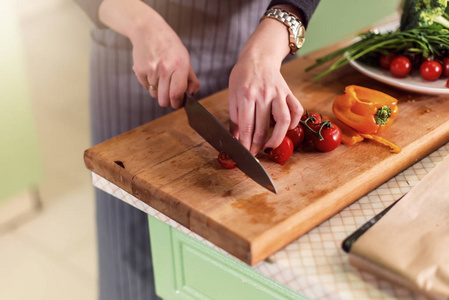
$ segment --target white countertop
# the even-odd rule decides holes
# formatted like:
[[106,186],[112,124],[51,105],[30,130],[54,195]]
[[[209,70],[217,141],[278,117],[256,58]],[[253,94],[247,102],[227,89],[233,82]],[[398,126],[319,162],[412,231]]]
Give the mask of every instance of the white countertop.
[[[370,274],[361,272],[348,264],[348,256],[341,248],[342,241],[366,222],[402,196],[408,191],[449,154],[449,143],[448,143],[389,180],[343,210],[285,247],[264,261],[257,264],[253,268],[268,277],[312,299],[421,299],[423,298],[406,289],[375,277]],[[94,185],[156,218],[223,253],[233,257],[225,251],[149,206],[105,179],[92,172]]]

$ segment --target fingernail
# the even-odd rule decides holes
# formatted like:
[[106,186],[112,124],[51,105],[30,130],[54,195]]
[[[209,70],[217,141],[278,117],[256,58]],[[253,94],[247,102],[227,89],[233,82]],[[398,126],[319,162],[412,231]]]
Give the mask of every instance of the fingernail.
[[272,148],[267,148],[263,151],[267,154],[268,154],[274,149]]

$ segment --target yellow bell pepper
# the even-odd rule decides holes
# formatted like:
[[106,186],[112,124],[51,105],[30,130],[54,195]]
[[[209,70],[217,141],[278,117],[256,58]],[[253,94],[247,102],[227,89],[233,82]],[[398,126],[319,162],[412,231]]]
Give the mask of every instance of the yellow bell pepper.
[[398,114],[399,110],[398,111],[397,99],[379,91],[355,85],[350,85],[345,88],[345,94],[336,98],[333,104],[333,112],[336,117],[344,123],[361,133],[377,135],[389,128]]

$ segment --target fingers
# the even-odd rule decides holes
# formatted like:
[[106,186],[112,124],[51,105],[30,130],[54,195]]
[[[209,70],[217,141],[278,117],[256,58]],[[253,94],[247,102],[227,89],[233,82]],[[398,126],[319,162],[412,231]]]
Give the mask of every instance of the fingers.
[[239,139],[238,115],[238,107],[237,98],[233,92],[232,94],[230,90],[229,92],[228,100],[229,104],[229,110],[230,126],[229,124],[231,134],[233,134],[236,139]]
[[[252,154],[256,155],[262,148],[266,149],[269,148],[274,149],[280,145],[288,130],[292,129],[298,125],[303,112],[301,104],[289,90],[274,90],[261,92],[256,90],[246,89],[238,93],[230,89],[229,94],[229,107],[230,131]],[[270,139],[266,141],[269,131],[271,116],[276,121]]]
[[271,110],[270,103],[262,102],[257,104],[256,109],[254,133],[253,132],[252,142],[250,150],[251,153],[256,154],[261,150],[265,142],[268,135],[269,128],[270,122]]
[[253,137],[253,133],[255,124],[255,102],[249,97],[241,97],[241,100],[239,101],[238,116],[238,124],[239,140],[242,144],[244,146],[249,150],[251,150],[251,146]]
[[135,62],[132,67],[133,70],[140,84],[146,89],[148,88],[148,83],[146,74],[145,70],[141,69]]
[[154,79],[148,78],[146,74],[142,74],[138,75],[136,72],[136,76],[139,82],[144,88],[148,90],[152,98],[158,98],[158,83],[157,78]]
[[162,107],[169,107],[170,105],[170,100],[169,96],[170,84],[171,74],[165,73],[159,79],[157,93],[158,91],[158,104]]
[[148,83],[147,87],[152,98],[158,98],[158,79],[155,72],[154,72],[150,74],[152,75],[147,76]]
[[184,70],[175,70],[175,71],[171,76],[169,91],[169,102],[174,109],[177,109],[183,106],[183,97],[184,93],[187,89],[188,83],[188,73]]
[[183,104],[183,96],[185,91],[188,90],[192,94],[194,94],[199,90],[200,84],[190,64],[181,64],[171,68],[166,68],[158,72],[160,75],[158,82],[157,96],[159,105],[162,107],[168,107],[170,106],[175,109],[181,108]]
[[186,89],[190,94],[194,95],[200,88],[200,84],[198,79],[191,66],[187,69],[181,69],[177,70],[172,74],[170,84],[170,92],[169,97],[171,106],[175,109],[182,107],[183,103],[183,96]]
[[156,84],[152,84],[154,85],[149,85],[149,92],[152,98],[153,98],[157,99],[158,97],[158,85]]
[[271,136],[264,146],[264,149],[270,148],[273,149],[280,145],[288,130],[291,124],[291,117],[289,108],[286,100],[286,96],[277,96],[271,103],[272,114],[275,121],[276,122]]
[[286,98],[287,104],[289,108],[290,111],[291,121],[289,128],[290,129],[294,129],[299,123],[302,116],[304,112],[304,110],[298,99],[292,94],[290,93]]
[[264,147],[265,149],[270,148],[274,149],[279,146],[286,134],[289,129],[293,129],[298,125],[300,120],[303,113],[303,107],[297,99],[293,94],[289,93],[285,98],[280,97],[273,101],[272,110],[273,117],[276,122],[273,131],[272,135],[266,143]]
[[191,95],[193,95],[197,93],[200,88],[200,83],[192,67],[190,66],[188,77],[188,87],[187,89]]
[[268,95],[262,96],[257,94],[254,90],[248,89],[239,97],[240,100],[238,106],[234,105],[235,101],[234,99],[230,99],[232,105],[230,105],[230,121],[231,133],[238,138],[241,143],[255,156],[261,149],[268,135],[270,121],[271,105],[270,106],[271,100]]
[[183,103],[183,96],[185,91],[188,90],[193,95],[199,90],[200,86],[199,80],[194,72],[190,63],[180,62],[161,62],[155,67],[149,67],[144,71],[135,71],[136,76],[140,84],[149,91],[151,97],[158,99],[158,104],[162,107],[168,107],[170,106],[176,109],[180,108]]

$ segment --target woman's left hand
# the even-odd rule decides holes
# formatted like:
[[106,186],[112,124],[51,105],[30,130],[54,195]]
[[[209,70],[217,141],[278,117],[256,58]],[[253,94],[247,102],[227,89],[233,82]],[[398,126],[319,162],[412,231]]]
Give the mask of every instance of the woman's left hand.
[[[280,145],[288,130],[297,126],[303,113],[303,109],[300,103],[292,93],[280,72],[280,67],[283,59],[289,52],[287,31],[285,26],[276,20],[265,19],[260,24],[243,49],[236,64],[231,73],[229,81],[229,105],[230,127],[231,133],[248,149],[255,155],[262,149],[273,149]],[[276,123],[270,138],[266,141],[269,130],[271,115]],[[270,48],[266,45],[275,46]]]
[[[249,59],[240,59],[233,69],[231,73],[229,85],[229,112],[231,125],[230,128],[232,134],[248,149],[255,155],[260,149],[275,148],[280,144],[285,136],[287,131],[297,126],[303,113],[303,109],[300,103],[292,93],[280,72],[279,67],[265,60],[256,61]],[[267,138],[271,119],[271,114],[276,123],[272,134],[269,140],[265,143]]]

